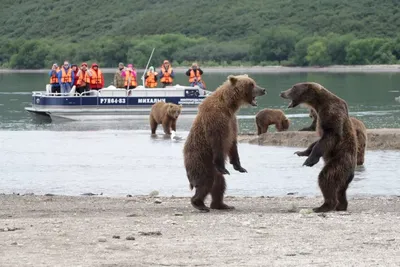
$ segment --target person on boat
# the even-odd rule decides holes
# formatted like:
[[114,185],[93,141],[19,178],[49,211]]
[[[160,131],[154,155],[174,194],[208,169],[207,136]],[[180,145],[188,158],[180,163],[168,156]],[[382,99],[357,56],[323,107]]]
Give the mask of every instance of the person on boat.
[[52,69],[49,72],[50,79],[51,91],[53,93],[60,93],[61,91],[59,82],[58,77],[58,73],[60,69],[59,68],[56,62],[52,65]]
[[77,78],[77,74],[79,70],[77,65],[76,64],[72,64],[71,67],[72,70],[74,74],[74,78],[75,77],[73,85],[76,86],[77,84],[78,79]]
[[70,66],[68,61],[64,61],[64,63],[61,69],[58,73],[58,78],[61,89],[61,93],[64,94],[65,94],[69,93],[74,83],[75,76]]
[[114,76],[114,78],[113,85],[117,88],[124,88],[124,77],[123,79],[122,74],[125,70],[125,67],[123,63],[121,61],[118,66],[118,68]]
[[161,70],[159,74],[159,78],[161,83],[163,84],[163,88],[164,88],[169,85],[172,85],[174,76],[174,72],[173,69],[168,60],[164,60],[162,67],[161,65]]
[[190,86],[194,86],[198,85],[200,88],[205,89],[204,86],[202,79],[203,72],[196,62],[194,62],[191,67],[186,71],[186,75],[189,76],[189,80]]
[[137,81],[136,76],[137,78],[137,73],[133,65],[134,64],[128,64],[127,68],[122,74],[123,79],[124,77],[124,87],[127,89],[133,89],[137,87]]
[[77,74],[77,83],[76,92],[80,94],[84,92],[86,92],[90,91],[90,72],[87,68],[88,66],[86,62],[83,62]]
[[157,87],[157,77],[158,73],[154,71],[154,67],[152,66],[150,66],[149,70],[145,75],[145,87],[149,88],[153,88]]
[[99,68],[97,63],[93,63],[90,70],[91,77],[90,82],[90,89],[93,90],[98,90],[103,88],[104,86],[104,76],[102,72]]

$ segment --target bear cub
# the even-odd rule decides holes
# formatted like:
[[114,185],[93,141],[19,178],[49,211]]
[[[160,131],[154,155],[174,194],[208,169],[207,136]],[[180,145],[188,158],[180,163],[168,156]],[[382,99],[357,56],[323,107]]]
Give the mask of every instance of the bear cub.
[[279,132],[288,130],[290,122],[289,121],[282,110],[278,109],[270,109],[266,108],[261,110],[256,114],[255,121],[256,119],[257,133],[259,135],[265,133],[268,131],[268,126],[274,124],[275,126],[277,131]]
[[182,106],[171,103],[157,102],[152,107],[150,113],[150,118],[149,116],[150,121],[151,133],[155,135],[157,127],[161,123],[165,134],[171,135],[171,129],[176,132],[176,123],[179,116],[181,114]]

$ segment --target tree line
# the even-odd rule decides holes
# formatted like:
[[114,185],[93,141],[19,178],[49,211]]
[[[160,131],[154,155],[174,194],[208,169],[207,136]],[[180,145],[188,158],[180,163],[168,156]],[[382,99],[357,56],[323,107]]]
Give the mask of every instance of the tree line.
[[102,67],[116,67],[119,62],[134,64],[136,68],[144,68],[154,46],[156,48],[150,65],[158,67],[164,59],[169,59],[174,66],[188,66],[195,60],[203,66],[274,65],[293,66],[363,65],[370,64],[396,64],[400,62],[400,37],[389,38],[385,37],[378,37],[358,38],[352,34],[343,35],[332,33],[322,36],[302,36],[293,30],[286,28],[277,28],[263,30],[260,34],[247,40],[221,41],[204,37],[191,37],[181,34],[168,34],[134,37],[128,38],[124,36],[112,37],[103,37],[82,42],[74,41],[68,42],[45,38],[32,40],[0,38],[0,67],[15,69],[33,69],[50,68],[54,62],[61,64],[65,60],[78,65],[82,62],[97,63]]

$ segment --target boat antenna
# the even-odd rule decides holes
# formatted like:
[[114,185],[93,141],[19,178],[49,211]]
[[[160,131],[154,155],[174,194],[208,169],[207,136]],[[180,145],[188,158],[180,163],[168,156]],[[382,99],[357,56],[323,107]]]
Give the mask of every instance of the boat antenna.
[[150,62],[155,49],[154,47],[153,49],[150,56],[145,69],[143,74],[141,78],[143,86],[144,87],[145,87],[145,83],[144,78],[148,68],[148,66]]

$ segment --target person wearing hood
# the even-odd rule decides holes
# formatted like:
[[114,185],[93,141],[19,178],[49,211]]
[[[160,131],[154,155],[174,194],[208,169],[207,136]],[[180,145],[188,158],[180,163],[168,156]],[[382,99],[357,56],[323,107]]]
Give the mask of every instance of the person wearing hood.
[[122,73],[122,77],[124,77],[124,87],[127,89],[133,89],[137,87],[137,73],[133,65],[134,64],[128,64],[127,69]]
[[69,93],[74,83],[74,79],[75,79],[74,73],[71,68],[68,61],[64,61],[64,63],[63,65],[58,73],[58,78],[62,94],[65,94]]
[[90,89],[93,90],[98,90],[104,88],[104,76],[102,72],[99,68],[97,63],[93,63],[90,70],[91,77],[90,82]]
[[149,69],[149,70],[145,75],[145,87],[149,88],[153,88],[157,87],[157,77],[158,73],[154,71],[154,67],[152,65]]
[[120,62],[117,70],[114,76],[114,78],[113,85],[117,88],[124,88],[124,78],[122,76],[123,71],[124,73],[125,68],[124,64],[121,62]]
[[173,81],[174,75],[173,69],[168,60],[164,60],[162,67],[161,65],[161,70],[159,74],[159,78],[161,83],[163,84],[163,88],[164,88],[168,85],[172,85]]
[[58,63],[54,63],[52,66],[52,68],[49,72],[50,79],[51,91],[53,93],[59,93],[61,92],[60,87],[58,76],[58,71],[59,73],[60,69],[57,64]]

